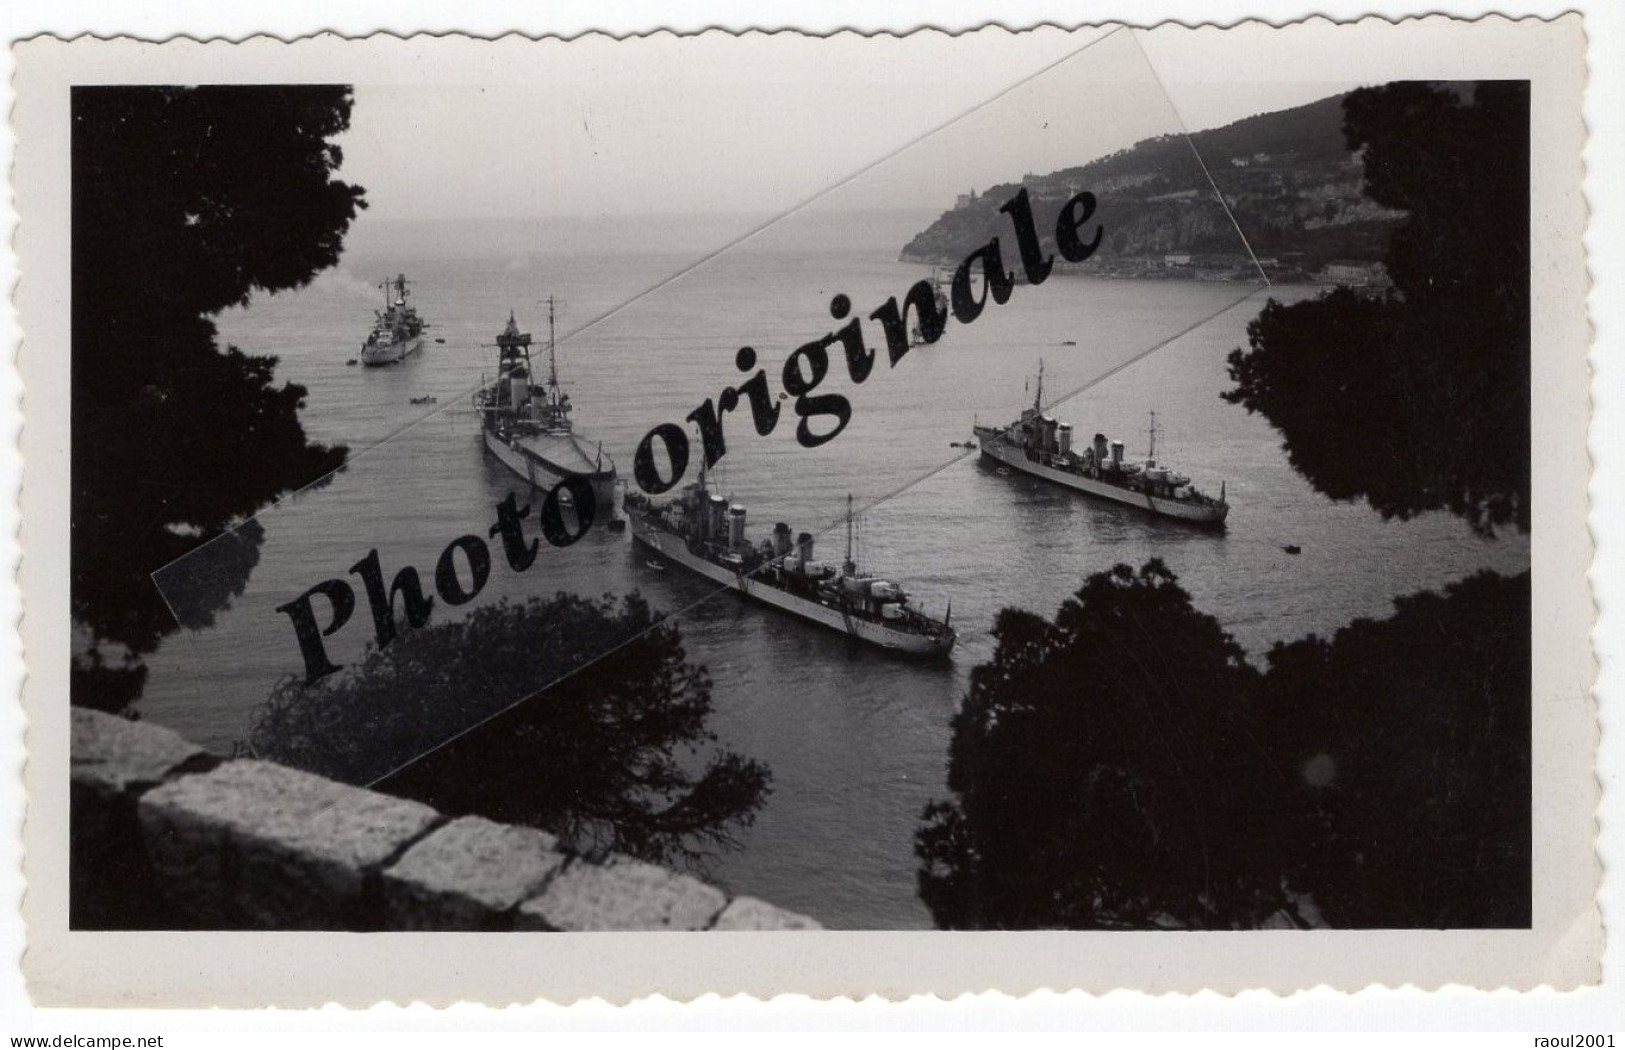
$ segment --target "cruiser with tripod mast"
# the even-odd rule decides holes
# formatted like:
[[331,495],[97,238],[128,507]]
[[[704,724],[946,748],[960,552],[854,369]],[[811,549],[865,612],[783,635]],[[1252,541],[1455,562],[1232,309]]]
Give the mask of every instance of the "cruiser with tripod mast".
[[505,329],[496,337],[497,377],[474,395],[474,407],[480,418],[485,445],[500,462],[534,487],[548,488],[574,475],[590,482],[598,508],[613,508],[617,470],[600,443],[590,443],[574,430],[569,394],[563,392],[557,373],[554,298],[548,297],[548,371],[545,383],[534,383],[530,333],[520,331],[512,311]]

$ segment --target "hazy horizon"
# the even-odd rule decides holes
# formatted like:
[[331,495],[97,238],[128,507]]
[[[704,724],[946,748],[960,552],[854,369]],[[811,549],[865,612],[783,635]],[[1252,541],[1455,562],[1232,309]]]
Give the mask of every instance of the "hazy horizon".
[[[1088,162],[1148,138],[1202,129],[1316,100],[1353,86],[1344,80],[1249,81],[1257,60],[1226,65],[1236,82],[1174,80],[1172,97],[1134,32],[1097,30],[981,34],[955,38],[929,33],[836,42],[791,36],[497,44],[480,68],[425,69],[413,80],[356,70],[351,128],[337,140],[345,153],[339,176],[367,188],[370,207],[357,226],[417,220],[779,215],[810,204],[840,212],[946,211],[963,192]],[[1210,75],[1184,62],[1174,73]]]

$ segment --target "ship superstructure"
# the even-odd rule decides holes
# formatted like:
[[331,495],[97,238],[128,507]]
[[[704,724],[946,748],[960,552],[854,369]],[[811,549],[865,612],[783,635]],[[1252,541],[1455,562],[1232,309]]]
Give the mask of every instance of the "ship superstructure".
[[497,377],[474,394],[474,407],[480,416],[485,445],[500,462],[535,487],[551,487],[570,475],[588,479],[599,507],[613,507],[616,472],[612,459],[603,452],[601,444],[591,445],[573,427],[570,396],[563,391],[558,377],[553,299],[548,298],[548,371],[545,383],[536,383],[531,357],[532,335],[519,329],[513,313],[496,339]]
[[1157,461],[1155,449],[1157,432],[1155,412],[1151,412],[1150,448],[1144,460],[1130,460],[1125,454],[1125,443],[1097,433],[1089,445],[1074,446],[1072,425],[1043,412],[1043,370],[1041,362],[1033,407],[1023,410],[1019,419],[1003,427],[974,426],[974,432],[984,457],[1046,481],[1096,497],[1134,506],[1153,514],[1212,528],[1222,527],[1229,510],[1222,483],[1217,499],[1199,492],[1188,477]]
[[702,471],[699,482],[686,486],[677,500],[658,506],[639,493],[627,493],[625,507],[635,540],[661,556],[756,601],[895,652],[919,656],[940,656],[949,653],[955,641],[950,609],[941,621],[919,612],[905,591],[894,582],[860,572],[852,550],[853,517],[848,496],[846,560],[839,566],[816,559],[813,535],[803,531],[793,539],[789,524],[776,522],[770,538],[754,544],[746,536],[746,508],[710,490]]
[[421,347],[425,324],[413,307],[408,305],[409,283],[402,273],[392,279],[381,282],[379,287],[385,292],[385,310],[375,312],[375,324],[362,346],[360,358],[363,365],[374,367],[397,363]]

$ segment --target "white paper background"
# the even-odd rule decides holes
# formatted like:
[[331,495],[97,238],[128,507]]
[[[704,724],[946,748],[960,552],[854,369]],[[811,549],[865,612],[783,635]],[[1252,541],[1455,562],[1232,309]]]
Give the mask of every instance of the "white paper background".
[[[1578,1030],[1620,1029],[1622,951],[1615,936],[1604,964],[1610,986],[1567,996],[1451,993],[1369,992],[1355,998],[1315,992],[1283,1003],[1255,995],[1236,1000],[1150,1001],[1136,997],[1037,997],[1018,1004],[989,997],[952,1004],[696,1004],[680,1009],[653,1003],[614,1015],[588,1005],[572,1016],[544,1006],[527,1010],[529,1024],[725,1024],[1043,1025],[1217,1027],[1416,1027]],[[125,31],[156,39],[178,32],[239,37],[258,30],[294,36],[325,27],[350,35],[384,27],[402,33],[423,29],[493,34],[508,29],[570,33],[584,28],[629,31],[663,24],[676,29],[794,25],[816,31],[840,27],[905,29],[924,23],[952,29],[982,24],[990,15],[972,4],[892,5],[883,18],[846,5],[692,5],[666,12],[649,5],[561,5],[535,10],[519,5],[334,4],[286,3],[276,9],[190,4],[144,9],[129,5],[79,5],[69,12],[24,2],[8,6],[3,16],[8,40],[46,29],[60,33]],[[1515,10],[1549,14],[1576,7],[1585,10],[1592,54],[1587,109],[1592,138],[1587,158],[1592,221],[1588,241],[1591,269],[1598,282],[1589,306],[1596,330],[1593,519],[1599,550],[1593,582],[1601,612],[1596,643],[1604,674],[1598,688],[1607,731],[1615,687],[1620,632],[1608,613],[1622,585],[1618,566],[1622,519],[1612,449],[1620,449],[1621,425],[1616,421],[1621,382],[1609,358],[1619,352],[1625,261],[1619,217],[1625,174],[1620,114],[1625,111],[1625,39],[1621,13],[1601,4],[1527,5]],[[1050,19],[1065,24],[1129,16],[1142,23],[1164,18],[1221,22],[1257,15],[1278,22],[1316,12],[1346,18],[1375,11],[1395,16],[1420,10],[1394,5],[1253,3],[1140,3],[1132,11],[1108,5],[999,5],[998,21],[1012,28]],[[206,1019],[146,1019],[32,1014],[14,969],[4,975],[4,1034],[109,1031],[176,1031]],[[14,703],[0,710],[0,768],[7,769],[0,820],[14,830],[20,824],[20,715]],[[1620,746],[1611,738],[1601,763],[1605,863],[1618,870],[1619,780]],[[10,367],[0,370],[0,429],[6,433],[3,464],[11,492],[16,484],[17,377]],[[0,836],[0,899],[8,912],[20,895],[14,837]],[[0,500],[0,560],[16,564],[16,505]],[[22,673],[16,637],[8,632],[0,641],[7,691],[14,696]],[[0,588],[0,615],[15,623],[21,605],[14,588]],[[1605,885],[1605,918],[1620,915],[1619,879]],[[15,961],[21,944],[19,924],[7,923],[4,952]],[[1421,9],[1473,16],[1488,5],[1442,4]],[[400,1024],[407,1016],[387,1010],[372,1019],[350,1019],[350,1024]],[[13,258],[0,259],[0,277],[9,288],[16,281]],[[8,302],[0,312],[13,348],[16,336]],[[334,1018],[286,1019],[325,1030]],[[1183,106],[1178,83],[1168,83],[1175,105]],[[240,1023],[269,1027],[264,1017]]]

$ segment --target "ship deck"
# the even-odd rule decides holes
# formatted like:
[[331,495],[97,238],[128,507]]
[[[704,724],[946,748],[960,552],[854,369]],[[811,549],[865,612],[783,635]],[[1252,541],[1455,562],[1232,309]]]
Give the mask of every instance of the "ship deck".
[[809,617],[832,626],[841,626],[826,618],[839,617],[848,631],[854,623],[885,634],[929,640],[954,636],[947,625],[928,618],[920,620],[891,620],[848,605],[832,595],[823,595],[810,579],[798,587],[761,564],[752,569],[724,563],[690,548],[685,537],[650,516],[633,514],[631,518],[634,538],[652,547],[658,552],[745,595],[761,599],[766,591],[782,597],[770,602],[783,610]]
[[528,453],[541,459],[564,472],[590,476],[602,470],[613,471],[614,467],[608,455],[603,455],[601,465],[596,445],[587,446],[573,432],[545,433],[519,436],[516,443]]

